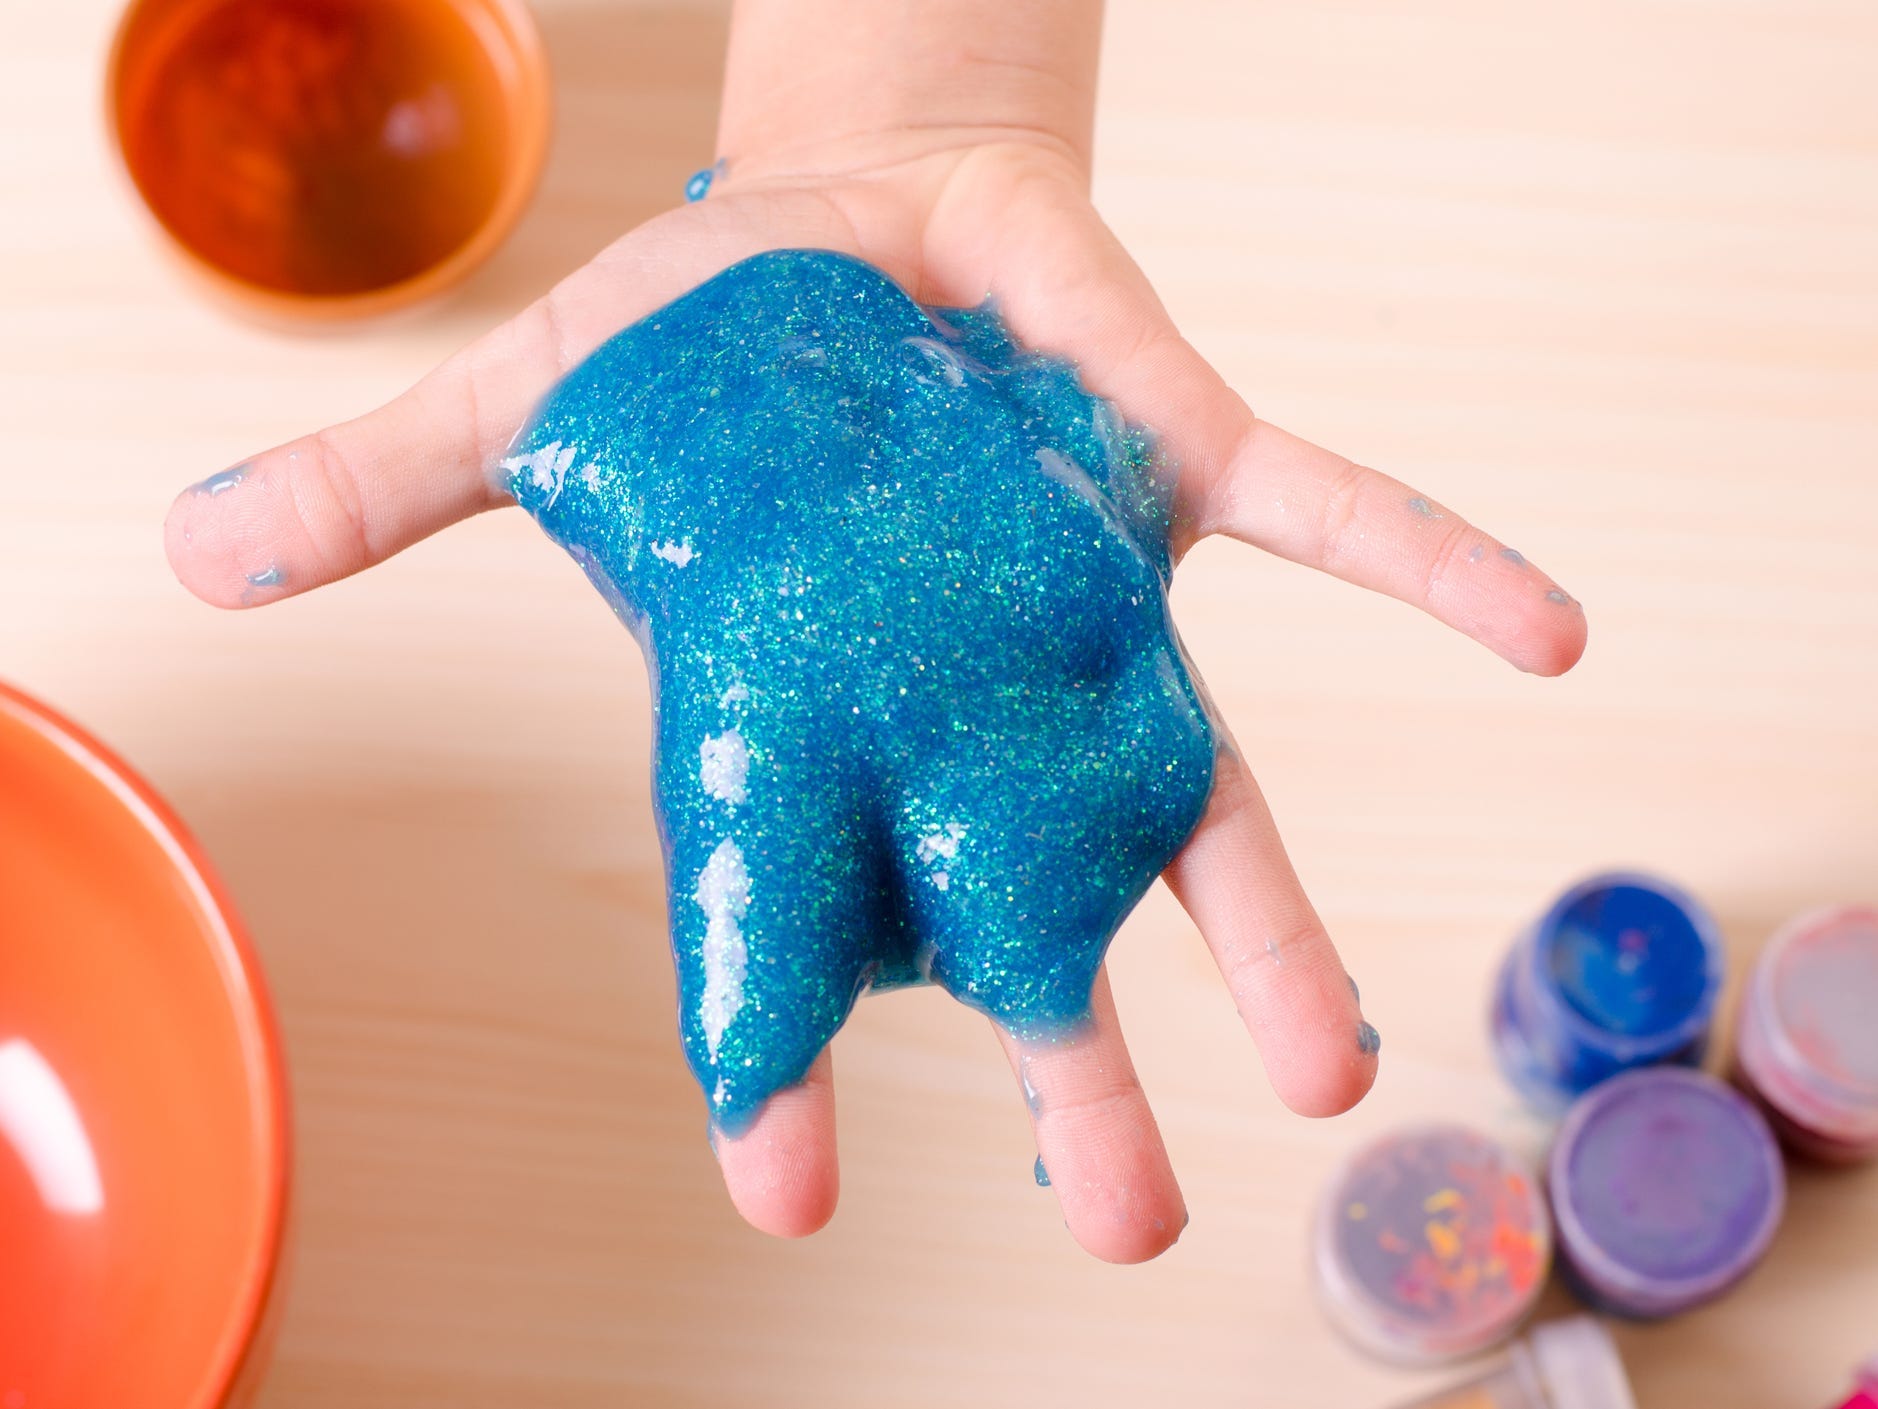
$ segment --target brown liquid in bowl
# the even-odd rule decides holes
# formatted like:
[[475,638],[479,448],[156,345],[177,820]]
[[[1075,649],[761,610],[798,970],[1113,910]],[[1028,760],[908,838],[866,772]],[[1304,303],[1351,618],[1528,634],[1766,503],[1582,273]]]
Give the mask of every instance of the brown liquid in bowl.
[[395,285],[446,260],[483,225],[498,197],[507,153],[501,78],[468,19],[448,0],[210,0],[177,14],[128,60],[119,85],[119,118],[126,163],[150,207],[175,237],[203,259],[236,277],[269,289],[304,295],[354,295]]

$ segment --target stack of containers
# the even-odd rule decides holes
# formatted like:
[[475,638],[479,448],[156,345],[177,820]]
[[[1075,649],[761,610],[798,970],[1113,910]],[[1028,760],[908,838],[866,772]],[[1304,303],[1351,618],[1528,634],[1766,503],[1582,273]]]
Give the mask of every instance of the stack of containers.
[[[1769,1247],[1785,1208],[1785,1179],[1779,1148],[1837,1164],[1878,1156],[1878,909],[1848,907],[1819,911],[1795,921],[1769,941],[1743,991],[1732,1087],[1701,1071],[1724,982],[1724,954],[1713,918],[1689,892],[1653,876],[1621,871],[1591,877],[1569,888],[1518,937],[1495,978],[1490,1023],[1493,1052],[1506,1077],[1536,1111],[1561,1119],[1547,1162],[1543,1195],[1518,1156],[1481,1133],[1448,1125],[1400,1132],[1357,1152],[1333,1180],[1319,1209],[1314,1246],[1319,1293],[1334,1324],[1364,1349],[1402,1363],[1427,1365],[1477,1352],[1512,1336],[1536,1300],[1553,1252],[1566,1282],[1590,1306],[1624,1318],[1649,1320],[1680,1314],[1722,1294],[1748,1274]],[[1520,1375],[1531,1390],[1533,1350],[1521,1347],[1494,1375]],[[1553,1338],[1590,1345],[1589,1330]]]
[[1620,1316],[1651,1319],[1674,1315],[1714,1298],[1745,1276],[1766,1250],[1784,1209],[1785,1183],[1773,1131],[1749,1100],[1696,1069],[1705,1057],[1723,984],[1725,959],[1718,928],[1705,907],[1681,887],[1641,873],[1612,873],[1590,877],[1565,891],[1517,941],[1499,972],[1491,1019],[1494,1051],[1505,1075],[1537,1110],[1564,1115],[1546,1171],[1562,1273],[1586,1302]]

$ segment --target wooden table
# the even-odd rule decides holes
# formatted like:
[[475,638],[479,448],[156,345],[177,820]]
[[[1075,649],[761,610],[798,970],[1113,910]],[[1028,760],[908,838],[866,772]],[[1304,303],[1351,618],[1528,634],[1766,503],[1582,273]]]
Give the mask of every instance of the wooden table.
[[[1311,1124],[1278,1107],[1194,932],[1157,891],[1118,940],[1113,967],[1121,1009],[1194,1213],[1184,1241],[1155,1265],[1116,1270],[1081,1255],[1029,1174],[1033,1148],[1005,1066],[982,1022],[930,992],[867,1001],[838,1042],[845,1202],[825,1235],[789,1246],[745,1230],[721,1193],[675,1036],[648,791],[646,684],[634,650],[572,566],[518,514],[486,516],[359,580],[249,616],[212,613],[171,582],[157,528],[172,491],[254,449],[376,403],[677,193],[709,155],[724,16],[718,7],[543,0],[560,86],[560,137],[544,190],[517,237],[459,297],[424,315],[349,335],[299,340],[232,324],[192,299],[146,240],[105,154],[98,91],[110,0],[13,6],[0,64],[0,404],[9,444],[0,525],[0,671],[102,732],[168,792],[221,863],[265,954],[291,1050],[300,1145],[291,1305],[263,1409],[766,1405],[1382,1406],[1429,1382],[1361,1361],[1319,1319],[1302,1272],[1312,1195],[1339,1154],[1395,1122],[1443,1114],[1537,1141],[1489,1064],[1481,1016],[1489,970],[1515,928],[1587,867],[1636,862],[1684,880],[1718,910],[1739,971],[1777,921],[1814,902],[1878,896],[1878,13],[1864,0],[1644,0],[1511,6],[1484,0],[1116,0],[1104,71],[1098,199],[1193,337],[1272,419],[1400,474],[1514,540],[1587,603],[1591,651],[1564,681],[1528,680],[1410,611],[1224,543],[1200,548],[1175,593],[1186,639],[1264,780],[1294,853],[1386,1039],[1380,1084],[1355,1114]],[[1795,1174],[1787,1229],[1751,1283],[1708,1311],[1622,1336],[1645,1409],[1822,1409],[1878,1335],[1878,1171]]]

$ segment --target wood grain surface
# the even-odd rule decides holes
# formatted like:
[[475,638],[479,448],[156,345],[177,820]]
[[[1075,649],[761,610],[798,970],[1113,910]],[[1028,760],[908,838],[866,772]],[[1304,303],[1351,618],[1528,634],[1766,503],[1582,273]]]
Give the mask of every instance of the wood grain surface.
[[[158,528],[173,491],[247,452],[376,404],[677,193],[709,156],[725,16],[719,7],[542,0],[560,90],[558,143],[540,198],[509,246],[452,301],[399,322],[313,339],[228,322],[175,278],[112,169],[99,113],[110,0],[10,5],[0,59],[0,672],[100,731],[169,794],[220,862],[265,954],[290,1048],[300,1137],[291,1303],[262,1409],[585,1409],[589,1406],[1382,1406],[1436,1381],[1361,1361],[1320,1320],[1304,1278],[1306,1219],[1324,1174],[1359,1139],[1412,1117],[1459,1116],[1534,1146],[1543,1138],[1489,1067],[1482,1017],[1489,970],[1515,928],[1588,867],[1633,862],[1681,879],[1715,906],[1739,971],[1779,920],[1818,901],[1878,899],[1878,17],[1867,0],[1423,0],[1115,0],[1104,64],[1097,199],[1193,338],[1268,417],[1406,478],[1519,545],[1587,604],[1591,650],[1565,680],[1528,680],[1414,612],[1221,542],[1195,552],[1174,594],[1185,637],[1252,760],[1384,1040],[1381,1081],[1356,1113],[1313,1124],[1279,1108],[1195,933],[1158,890],[1117,940],[1112,969],[1123,1018],[1194,1213],[1182,1243],[1152,1266],[1112,1269],[1080,1254],[1032,1176],[1025,1112],[984,1024],[931,992],[868,1000],[836,1044],[845,1192],[833,1227],[800,1245],[748,1232],[723,1198],[676,1040],[649,790],[645,672],[598,597],[520,514],[487,515],[337,588],[246,616],[213,613],[171,581]],[[1822,1409],[1878,1338],[1878,1171],[1795,1174],[1788,1223],[1769,1260],[1737,1294],[1682,1321],[1621,1331],[1644,1409]]]

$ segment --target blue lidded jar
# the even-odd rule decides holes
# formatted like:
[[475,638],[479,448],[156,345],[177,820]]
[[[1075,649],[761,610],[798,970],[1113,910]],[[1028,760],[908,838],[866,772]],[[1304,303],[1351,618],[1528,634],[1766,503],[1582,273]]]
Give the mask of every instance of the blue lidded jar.
[[1529,1103],[1547,1114],[1561,1114],[1572,1099],[1612,1076],[1633,1068],[1668,1063],[1700,1065],[1723,982],[1724,954],[1715,923],[1705,908],[1685,891],[1663,880],[1638,873],[1613,872],[1590,877],[1567,889],[1519,939],[1501,966],[1495,988],[1491,1017],[1493,1048],[1503,1072]]

